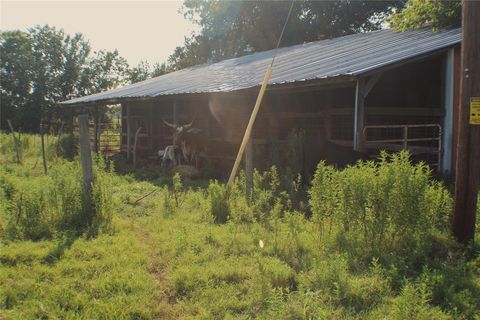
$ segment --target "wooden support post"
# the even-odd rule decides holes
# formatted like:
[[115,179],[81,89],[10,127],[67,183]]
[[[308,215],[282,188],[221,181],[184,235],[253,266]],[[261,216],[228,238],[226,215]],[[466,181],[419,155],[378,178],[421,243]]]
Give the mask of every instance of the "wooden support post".
[[355,97],[355,102],[354,125],[354,150],[362,152],[364,151],[363,140],[363,131],[365,123],[365,108],[364,103],[365,97],[364,93],[365,81],[364,79],[358,79],[357,81]]
[[97,153],[98,153],[99,149],[99,127],[98,129],[99,123],[99,114],[98,110],[99,106],[95,106],[94,113],[94,152]]
[[68,108],[70,109],[67,115],[68,119],[67,118],[68,123],[67,128],[67,132],[71,135],[75,134],[74,133],[74,119],[75,113],[73,109],[74,108]]
[[148,136],[149,145],[150,153],[153,149],[153,105],[149,105],[149,122],[147,130]]
[[444,174],[449,174],[452,169],[453,136],[453,110],[454,106],[453,102],[454,88],[454,48],[451,48],[447,53],[445,59],[443,77],[444,77],[443,84],[443,88],[444,92],[443,97],[443,107],[444,111],[442,131],[443,133],[442,142],[443,142],[441,147],[443,151],[442,158],[442,165],[440,169]]
[[246,185],[246,191],[247,199],[249,200],[252,198],[253,194],[253,173],[254,169],[253,162],[253,138],[252,139],[251,137],[247,143],[245,150],[245,163]]
[[366,151],[365,150],[364,143],[364,139],[363,132],[365,124],[365,99],[379,79],[383,74],[379,73],[372,76],[367,80],[363,78],[357,80],[355,97],[354,128],[354,150],[362,152]]
[[458,126],[458,142],[456,166],[455,199],[452,230],[455,238],[462,243],[468,243],[474,240],[478,187],[480,172],[480,125],[470,124],[470,107],[472,97],[480,97],[480,1],[464,1],[462,5],[462,44],[461,48],[460,111]]
[[133,151],[133,165],[134,169],[136,168],[137,152],[137,146],[138,136],[142,128],[141,125],[136,131],[134,140]]
[[131,133],[132,129],[131,116],[131,109],[129,104],[127,104],[126,107],[126,111],[127,117],[126,121],[127,129],[127,162],[130,161],[131,147]]
[[404,136],[403,149],[407,150],[408,146],[408,126],[404,126]]
[[88,114],[83,114],[78,116],[79,124],[79,135],[80,153],[82,169],[83,177],[83,181],[84,193],[87,198],[87,202],[91,200],[91,194],[93,179],[93,173],[92,160],[90,146],[88,124]]
[[325,108],[323,112],[321,112],[321,117],[320,121],[322,121],[324,125],[324,129],[323,127],[322,130],[325,134],[326,139],[329,141],[333,140],[332,139],[332,111],[334,107],[333,94],[332,92],[327,92],[325,98]]
[[19,165],[21,162],[19,148],[19,139],[15,134],[15,132],[12,124],[10,120],[7,120],[7,122],[11,131],[14,141],[15,148],[16,152],[16,156],[17,162]]
[[279,147],[278,143],[279,137],[279,128],[277,115],[272,111],[268,118],[268,138],[269,142],[268,145],[269,159],[271,165],[279,165],[280,160],[279,159]]
[[364,91],[364,98],[366,98],[377,82],[380,78],[382,74],[383,73],[379,73],[372,75],[365,84]]

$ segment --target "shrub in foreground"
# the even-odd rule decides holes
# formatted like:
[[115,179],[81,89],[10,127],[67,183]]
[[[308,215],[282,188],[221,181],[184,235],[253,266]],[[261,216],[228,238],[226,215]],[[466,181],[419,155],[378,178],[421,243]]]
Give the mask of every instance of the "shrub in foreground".
[[213,218],[215,223],[224,223],[228,220],[230,212],[227,197],[227,188],[225,185],[221,184],[216,181],[211,182],[208,188],[208,193],[210,201],[210,208],[211,214]]
[[50,170],[48,176],[42,175],[36,176],[31,174],[21,166],[11,166],[0,171],[0,188],[2,207],[6,207],[6,237],[12,239],[27,239],[36,240],[52,238],[61,233],[73,233],[78,234],[86,231],[90,236],[94,236],[101,230],[105,230],[109,228],[113,210],[111,196],[111,175],[105,169],[105,164],[100,160],[95,163],[94,172],[95,178],[92,188],[92,202],[88,204],[84,195],[81,168],[79,162],[58,161]]
[[[452,200],[450,195],[442,184],[433,180],[428,167],[422,163],[415,165],[411,164],[408,153],[404,152],[388,156],[383,153],[378,162],[360,162],[343,170],[337,170],[321,162],[317,167],[309,194],[309,201],[314,217],[323,232],[337,231],[342,242],[346,245],[356,243],[355,247],[365,251],[362,255],[369,259],[373,256],[382,256],[392,252],[403,253],[412,257],[435,232],[447,230]],[[419,256],[425,253],[419,251]]]

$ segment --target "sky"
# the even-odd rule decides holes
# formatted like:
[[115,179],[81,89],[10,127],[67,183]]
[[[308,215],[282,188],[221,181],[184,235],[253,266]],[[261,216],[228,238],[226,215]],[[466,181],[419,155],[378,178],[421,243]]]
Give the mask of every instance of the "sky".
[[0,0],[0,30],[20,29],[25,31],[32,26],[46,24],[64,29],[66,33],[72,34],[77,32],[81,33],[88,39],[93,50],[105,49],[110,51],[117,49],[122,57],[126,59],[131,66],[135,66],[142,60],[146,60],[152,65],[156,62],[164,63],[177,46],[182,45],[185,36],[189,36],[192,32],[200,30],[198,26],[193,24],[178,12],[181,7],[181,1],[78,1],[65,0],[61,1],[8,1]]

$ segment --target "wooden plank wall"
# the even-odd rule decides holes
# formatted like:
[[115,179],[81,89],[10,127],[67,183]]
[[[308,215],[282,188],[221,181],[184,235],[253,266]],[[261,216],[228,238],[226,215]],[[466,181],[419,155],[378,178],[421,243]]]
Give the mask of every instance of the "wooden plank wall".
[[[153,156],[161,149],[172,143],[172,129],[163,124],[162,119],[173,122],[173,103],[177,104],[178,120],[179,124],[187,124],[194,118],[194,127],[200,129],[207,141],[207,154],[210,160],[223,164],[227,168],[232,164],[240,143],[257,95],[257,90],[248,90],[240,92],[188,95],[158,99],[153,101],[131,103],[132,125],[134,133],[138,126],[142,126],[138,148],[141,155],[145,157]],[[292,130],[302,128],[305,132],[307,145],[314,147],[321,135],[340,145],[352,147],[355,97],[355,87],[352,83],[342,87],[325,89],[312,87],[308,90],[271,90],[267,92],[253,131],[253,141],[264,149],[264,155],[259,160],[268,163],[273,162],[274,158],[269,146],[277,143],[284,143]],[[441,89],[440,72],[436,69],[441,63],[441,58],[386,72],[382,75],[365,100],[365,125],[388,124],[441,123],[442,113],[440,98]],[[125,105],[122,109],[122,150],[126,152],[126,110]]]

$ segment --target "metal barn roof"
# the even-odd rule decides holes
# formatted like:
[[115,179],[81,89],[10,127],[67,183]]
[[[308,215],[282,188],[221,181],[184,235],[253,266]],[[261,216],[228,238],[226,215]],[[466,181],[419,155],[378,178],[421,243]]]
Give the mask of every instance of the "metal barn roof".
[[[402,32],[397,32],[389,29],[366,33],[362,33],[282,48],[278,50],[271,78],[269,85],[291,83],[310,80],[332,78],[342,76],[359,76],[370,71],[395,63],[429,53],[460,43],[461,39],[461,28],[442,30],[434,32],[425,30]],[[147,80],[108,91],[62,102],[65,105],[90,104],[102,102],[118,102],[124,100],[139,98],[151,98],[163,95],[170,95],[196,93],[226,92],[254,87],[260,85],[267,67],[273,56],[275,50],[270,50],[209,64],[204,64],[184,69]]]

